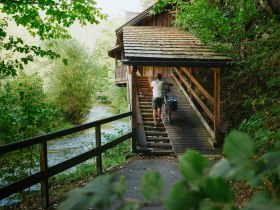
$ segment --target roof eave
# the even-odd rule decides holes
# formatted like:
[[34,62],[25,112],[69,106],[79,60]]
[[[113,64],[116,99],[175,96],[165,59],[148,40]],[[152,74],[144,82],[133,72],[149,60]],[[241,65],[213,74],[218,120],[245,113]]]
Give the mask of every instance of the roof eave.
[[122,63],[126,65],[135,66],[153,66],[172,67],[198,67],[217,68],[224,68],[229,67],[233,65],[233,61],[232,59],[224,60],[207,60],[187,59],[175,59],[177,60],[171,59],[124,59],[126,60],[122,60]]

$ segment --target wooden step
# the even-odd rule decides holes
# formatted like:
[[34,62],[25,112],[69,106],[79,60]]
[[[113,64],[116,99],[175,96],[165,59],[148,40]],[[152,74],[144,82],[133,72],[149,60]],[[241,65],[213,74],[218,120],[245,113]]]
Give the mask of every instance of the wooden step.
[[[152,121],[145,121],[143,122],[145,126],[146,125],[154,126],[154,122]],[[164,126],[162,122],[161,122],[157,124],[157,127],[163,127]]]
[[147,145],[149,148],[153,148],[166,149],[172,149],[172,145],[169,143],[154,143],[148,142]]
[[165,127],[156,127],[156,128],[152,126],[144,126],[144,129],[147,131],[166,131]]
[[147,142],[162,142],[169,143],[170,141],[171,140],[167,137],[148,137],[146,138]]
[[168,136],[166,132],[154,131],[146,131],[145,134],[146,132],[146,136],[160,136],[167,137]]
[[150,156],[169,156],[174,154],[173,150],[171,149],[164,149],[166,150],[162,149],[152,149],[154,150],[149,150],[142,153],[143,155]]
[[[142,115],[144,121],[149,121],[154,122],[154,121],[153,117],[146,116],[144,115],[145,116]],[[162,119],[161,119],[157,121],[160,123],[162,123]]]
[[153,103],[151,102],[140,102],[140,105],[151,105]]

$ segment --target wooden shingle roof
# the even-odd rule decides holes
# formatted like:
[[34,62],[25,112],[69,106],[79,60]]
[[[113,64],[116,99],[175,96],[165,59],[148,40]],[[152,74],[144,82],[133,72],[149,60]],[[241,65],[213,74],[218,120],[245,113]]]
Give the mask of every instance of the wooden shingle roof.
[[196,66],[201,66],[220,67],[231,61],[231,58],[215,52],[192,35],[182,30],[172,27],[155,27],[151,26],[145,27],[140,26],[136,27],[123,27],[123,42],[125,58],[124,64],[133,64],[144,65],[144,62],[150,62],[151,65],[154,61],[166,66],[168,62],[174,63],[169,65],[172,66],[176,62],[191,66],[192,63]]

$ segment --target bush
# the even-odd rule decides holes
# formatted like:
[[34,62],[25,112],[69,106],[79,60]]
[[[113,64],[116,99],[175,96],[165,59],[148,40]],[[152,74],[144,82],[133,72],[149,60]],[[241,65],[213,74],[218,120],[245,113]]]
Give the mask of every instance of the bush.
[[29,75],[21,72],[16,78],[0,82],[0,113],[1,117],[0,122],[0,143],[5,144],[10,143],[28,138],[44,134],[52,131],[59,126],[60,126],[63,119],[61,110],[58,109],[47,101],[47,97],[43,90],[43,83],[40,77],[35,74]]

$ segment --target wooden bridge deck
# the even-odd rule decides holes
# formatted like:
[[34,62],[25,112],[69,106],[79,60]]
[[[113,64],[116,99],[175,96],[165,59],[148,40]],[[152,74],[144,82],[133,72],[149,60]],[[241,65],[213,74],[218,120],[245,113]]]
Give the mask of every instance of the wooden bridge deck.
[[211,141],[211,137],[209,133],[202,123],[199,118],[190,106],[189,102],[187,100],[183,94],[178,87],[173,79],[167,80],[175,85],[171,88],[171,92],[167,95],[176,97],[178,104],[178,110],[172,113],[172,120],[171,124],[169,123],[163,109],[163,120],[164,124],[172,145],[174,153],[178,156],[182,155],[187,149],[193,149],[198,151],[206,155],[213,155],[218,154],[216,150],[212,148],[211,144],[209,142]]

